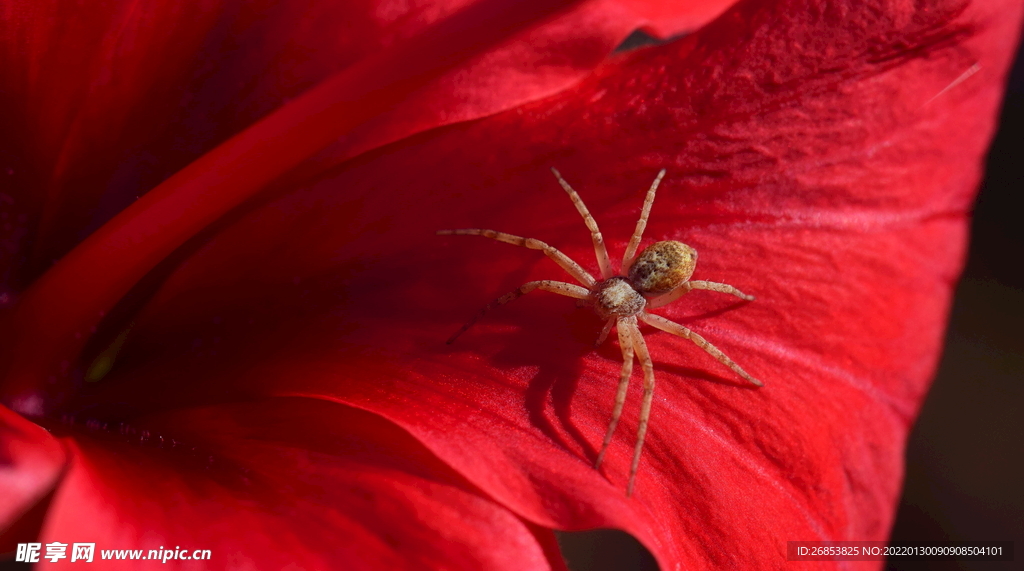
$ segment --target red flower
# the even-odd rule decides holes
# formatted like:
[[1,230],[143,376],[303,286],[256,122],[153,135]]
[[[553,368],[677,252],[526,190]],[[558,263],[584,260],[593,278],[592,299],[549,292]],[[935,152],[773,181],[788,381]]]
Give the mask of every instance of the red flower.
[[[781,568],[787,540],[886,538],[900,484],[902,446],[935,364],[951,290],[962,261],[966,219],[1022,10],[1017,3],[750,1],[726,10],[722,2],[680,8],[609,1],[574,3],[500,1],[442,5],[218,3],[82,6],[25,2],[8,7],[3,28],[4,228],[0,399],[14,410],[51,429],[57,438],[2,408],[1,551],[37,536],[41,542],[97,542],[97,549],[210,548],[212,568],[561,568],[549,529],[622,528],[638,537],[666,568]],[[706,336],[768,386],[753,390],[685,340],[645,330],[659,384],[635,496],[623,494],[637,419],[638,386],[632,387],[621,427],[600,472],[591,467],[610,415],[620,360],[614,343],[592,350],[600,319],[564,299],[538,294],[491,314],[452,348],[443,341],[486,301],[531,279],[563,277],[539,253],[476,239],[434,236],[438,228],[482,226],[546,240],[592,270],[592,251],[582,222],[546,169],[559,167],[593,211],[614,253],[622,253],[651,177],[668,168],[645,238],[683,240],[701,253],[695,278],[731,283],[758,298],[741,306],[716,294],[694,291],[662,312]],[[665,36],[700,28],[681,40],[606,59],[610,49],[641,24]]]

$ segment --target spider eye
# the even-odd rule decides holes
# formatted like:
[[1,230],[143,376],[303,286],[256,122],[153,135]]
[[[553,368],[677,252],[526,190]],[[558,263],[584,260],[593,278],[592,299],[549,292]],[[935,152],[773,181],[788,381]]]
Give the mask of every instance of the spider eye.
[[670,291],[687,281],[693,274],[697,259],[697,252],[692,247],[677,241],[661,241],[653,244],[644,249],[633,263],[629,271],[629,280],[637,291],[647,294],[658,294]]

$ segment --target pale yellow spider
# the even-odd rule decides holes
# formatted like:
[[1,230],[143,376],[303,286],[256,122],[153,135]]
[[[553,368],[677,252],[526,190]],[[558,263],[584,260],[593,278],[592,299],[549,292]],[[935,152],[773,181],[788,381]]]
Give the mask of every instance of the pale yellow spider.
[[695,288],[731,294],[749,301],[755,298],[728,284],[704,281],[690,281],[698,255],[692,247],[677,241],[658,241],[635,255],[648,219],[657,188],[666,171],[662,169],[648,190],[636,228],[626,248],[619,275],[613,272],[604,240],[596,222],[578,195],[555,168],[551,168],[557,180],[570,197],[591,233],[602,280],[597,280],[569,257],[542,241],[485,229],[440,230],[439,235],[479,235],[507,243],[542,251],[583,286],[551,280],[531,281],[490,303],[448,340],[449,344],[468,329],[493,306],[506,304],[537,288],[581,300],[593,306],[598,315],[607,320],[595,345],[599,345],[606,340],[613,326],[617,328],[623,361],[612,417],[594,467],[600,467],[621,415],[632,370],[634,354],[638,357],[644,371],[644,391],[634,452],[627,488],[627,496],[632,493],[648,424],[655,383],[652,359],[638,325],[638,319],[664,331],[690,340],[741,377],[757,386],[763,385],[705,339],[683,326],[646,310],[665,306]]

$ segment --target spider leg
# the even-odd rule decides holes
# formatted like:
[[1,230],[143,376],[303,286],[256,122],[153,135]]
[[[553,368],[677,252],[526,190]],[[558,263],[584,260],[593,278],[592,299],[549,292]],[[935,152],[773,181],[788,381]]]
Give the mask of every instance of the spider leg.
[[639,218],[634,232],[628,244],[623,257],[621,272],[624,275],[628,274],[633,262],[650,214],[656,191],[662,179],[666,175],[666,170],[662,169],[658,174],[653,182],[646,195],[640,218]]
[[675,289],[662,295],[649,300],[647,307],[652,309],[665,306],[675,301],[690,291],[696,289],[709,290],[733,295],[747,301],[753,301],[755,297],[744,293],[733,286],[722,283],[697,280],[685,282]]
[[527,238],[487,229],[458,229],[454,230],[438,230],[437,235],[463,235],[482,236],[513,245],[521,246],[541,251],[550,258],[584,286],[591,287],[596,283],[595,279],[578,264],[562,252],[542,241],[531,238]]
[[631,331],[635,350],[644,372],[644,390],[642,399],[636,443],[627,486],[627,497],[632,494],[645,439],[649,420],[655,385],[655,381],[653,363],[646,344],[634,318],[627,326]]
[[623,363],[620,374],[620,378],[611,420],[608,427],[602,446],[595,463],[595,468],[599,468],[616,429],[624,404],[630,377],[632,372],[634,353],[633,330],[626,324],[631,320],[635,325],[635,317],[619,318],[618,336],[623,359]]
[[607,338],[610,332],[616,321],[616,318],[612,317],[613,318],[609,318],[603,327],[601,332],[596,342],[595,343],[595,347],[599,347]]
[[550,280],[529,281],[511,292],[486,305],[474,317],[447,340],[445,344],[452,344],[456,339],[473,325],[488,311],[496,305],[504,305],[534,290],[539,289],[578,299],[584,299],[590,295],[589,290],[578,285]]
[[763,386],[763,383],[750,375],[721,351],[698,334],[679,324],[660,316],[644,312],[640,314],[640,319],[657,328],[672,334],[688,339],[708,353],[721,363],[728,367],[741,377],[757,386]]
[[553,173],[562,187],[567,192],[591,233],[597,260],[601,273],[603,279],[608,279],[614,275],[612,271],[609,257],[605,243],[602,235],[595,220],[579,196],[564,179],[557,169],[551,168]]

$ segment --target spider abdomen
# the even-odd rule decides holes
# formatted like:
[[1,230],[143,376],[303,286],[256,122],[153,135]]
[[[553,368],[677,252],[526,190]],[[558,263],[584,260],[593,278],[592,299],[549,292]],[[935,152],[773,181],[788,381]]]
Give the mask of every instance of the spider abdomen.
[[646,299],[631,285],[627,279],[620,277],[613,277],[599,283],[593,291],[596,311],[603,318],[632,316],[641,313],[646,304]]
[[670,291],[687,281],[693,274],[698,254],[692,247],[677,241],[659,241],[645,248],[634,261],[629,271],[629,281],[635,290],[644,294],[658,294]]

